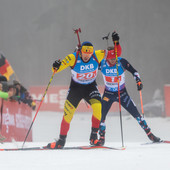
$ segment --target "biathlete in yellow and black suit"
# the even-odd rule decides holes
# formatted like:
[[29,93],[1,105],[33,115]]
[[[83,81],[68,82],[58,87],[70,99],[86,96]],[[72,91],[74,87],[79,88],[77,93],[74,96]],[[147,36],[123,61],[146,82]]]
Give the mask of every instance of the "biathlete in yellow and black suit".
[[[87,102],[89,103],[93,110],[92,119],[92,125],[90,139],[90,144],[93,145],[100,145],[100,141],[98,140],[97,135],[99,128],[101,117],[101,96],[98,90],[96,82],[96,78],[99,64],[101,61],[105,56],[106,51],[104,50],[100,50],[94,51],[92,43],[88,42],[84,42],[81,46],[81,49],[78,51],[68,55],[60,63],[60,60],[56,60],[53,64],[53,70],[57,70],[57,73],[67,68],[67,67],[71,67],[71,70],[72,76],[67,98],[65,102],[64,109],[64,113],[63,118],[61,123],[60,132],[59,138],[57,142],[49,143],[47,147],[52,149],[63,148],[65,144],[68,131],[69,131],[70,123],[72,119],[76,109],[78,105],[82,98],[83,99]],[[119,45],[118,49],[121,48]]]

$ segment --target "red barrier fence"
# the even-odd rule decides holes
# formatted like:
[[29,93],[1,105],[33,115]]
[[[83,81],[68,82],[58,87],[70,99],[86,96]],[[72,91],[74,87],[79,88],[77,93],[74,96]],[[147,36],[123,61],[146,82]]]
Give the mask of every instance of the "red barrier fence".
[[[11,142],[12,140],[19,141],[24,141],[26,135],[32,121],[32,111],[30,107],[25,104],[21,103],[19,104],[18,102],[14,101],[12,102],[3,100],[3,106],[2,123],[1,134],[6,138],[5,142]],[[32,141],[32,131],[31,131],[28,137],[28,140],[26,141]],[[1,107],[2,100],[1,98],[0,101],[0,105]]]
[[166,84],[168,85],[164,85],[164,90],[165,104],[165,112],[166,116],[170,116],[170,84]]
[[[51,86],[48,91],[45,98],[44,99],[43,103],[41,106],[40,111],[50,111],[63,112],[64,108],[64,103],[66,99],[69,86]],[[33,99],[41,101],[39,100],[41,100],[46,88],[46,86],[31,86],[29,92],[30,90],[30,93],[33,98]],[[90,106],[87,107],[87,105],[84,100],[82,100],[79,105],[76,112],[91,112],[92,110]],[[110,111],[115,112],[118,110],[118,107],[117,103],[114,103]],[[99,86],[99,90],[102,95],[103,92],[104,86]],[[38,106],[38,103],[37,104]]]

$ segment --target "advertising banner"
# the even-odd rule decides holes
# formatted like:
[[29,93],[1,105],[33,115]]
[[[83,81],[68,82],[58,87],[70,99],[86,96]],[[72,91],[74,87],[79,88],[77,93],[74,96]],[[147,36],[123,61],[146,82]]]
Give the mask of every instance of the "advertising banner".
[[[5,137],[6,138],[5,142],[10,142],[14,140],[17,141],[24,141],[26,135],[31,124],[32,120],[32,111],[30,107],[25,104],[16,102],[16,101],[13,102],[4,100],[3,103],[3,110],[1,120],[2,125],[1,126],[1,135]],[[30,131],[27,141],[32,141],[32,131]],[[0,101],[0,106],[2,107],[1,102],[2,104],[2,98]]]
[[[43,111],[50,111],[63,112],[64,108],[64,103],[66,99],[69,86],[51,86],[48,90],[48,91],[41,106],[40,110]],[[37,106],[41,100],[46,88],[46,86],[31,86],[29,91],[34,100],[36,100]],[[92,112],[92,110],[90,106],[83,100],[82,100],[79,105],[76,111],[77,112]],[[114,112],[118,111],[118,104],[116,103],[114,103],[109,111]],[[104,88],[103,86],[99,86],[99,90],[101,94],[102,95]]]

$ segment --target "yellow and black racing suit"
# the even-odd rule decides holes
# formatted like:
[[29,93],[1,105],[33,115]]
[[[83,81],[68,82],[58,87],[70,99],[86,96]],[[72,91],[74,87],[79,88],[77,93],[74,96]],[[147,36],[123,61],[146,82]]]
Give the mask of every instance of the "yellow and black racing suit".
[[105,55],[105,51],[103,50],[98,50],[93,52],[93,54],[89,61],[86,64],[81,58],[81,53],[77,52],[70,54],[63,59],[59,68],[57,71],[57,73],[65,69],[70,66],[71,67],[72,77],[70,85],[68,92],[67,98],[65,102],[63,119],[61,123],[60,131],[60,135],[62,135],[66,136],[68,132],[70,125],[70,123],[72,119],[76,109],[78,105],[82,98],[83,99],[87,102],[89,103],[92,108],[93,112],[92,117],[92,128],[94,128],[98,129],[100,124],[101,116],[101,97],[97,87],[96,81],[95,81],[97,74],[98,69],[98,65],[104,57]]

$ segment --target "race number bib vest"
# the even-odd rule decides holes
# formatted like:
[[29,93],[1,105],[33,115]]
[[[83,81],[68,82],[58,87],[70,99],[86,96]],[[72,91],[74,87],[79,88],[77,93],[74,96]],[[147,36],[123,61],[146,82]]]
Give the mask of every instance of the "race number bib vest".
[[[93,53],[93,55],[87,63],[83,62],[79,55],[78,56],[77,60],[74,67],[71,71],[72,75],[72,79],[76,82],[80,84],[89,84],[93,82],[96,78],[98,70],[98,63],[95,58],[96,58],[95,53]],[[73,53],[75,56],[76,58],[76,53]]]
[[[109,66],[106,60],[107,59],[103,59],[101,62],[101,71],[104,79],[105,87],[108,91],[115,92],[119,91],[118,90],[118,82],[117,73],[116,64],[112,67]],[[122,58],[118,57],[118,65],[119,81],[119,86],[121,91],[125,86],[125,75],[123,67],[121,66],[120,59]]]

